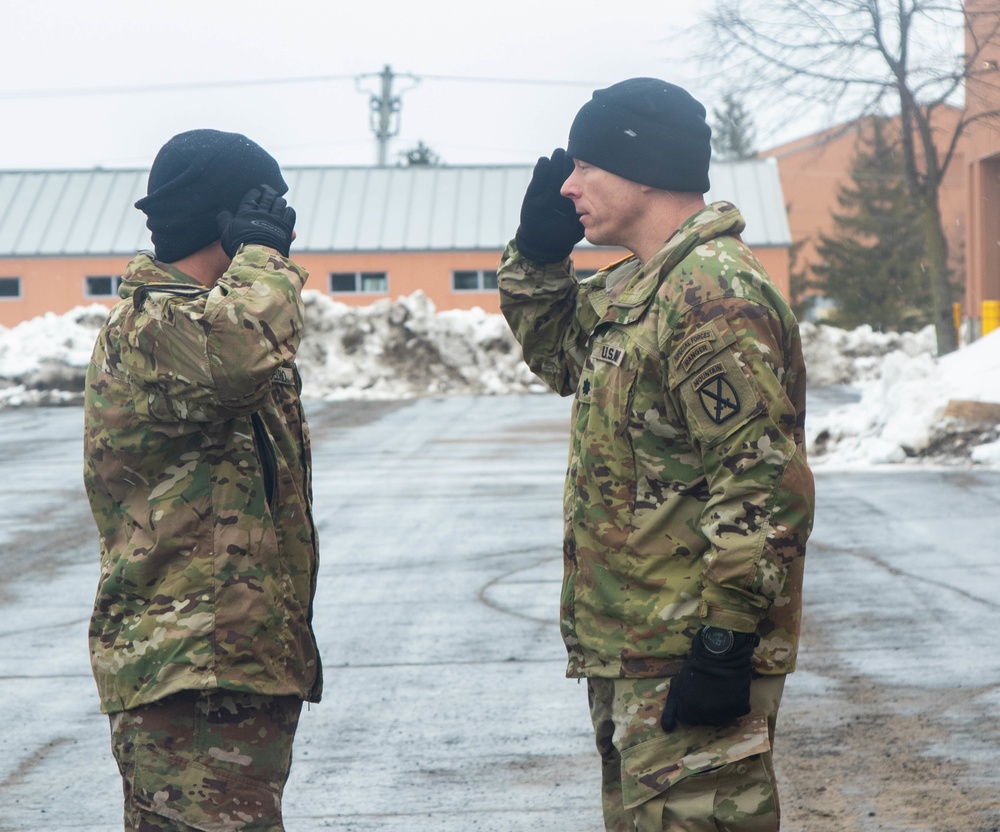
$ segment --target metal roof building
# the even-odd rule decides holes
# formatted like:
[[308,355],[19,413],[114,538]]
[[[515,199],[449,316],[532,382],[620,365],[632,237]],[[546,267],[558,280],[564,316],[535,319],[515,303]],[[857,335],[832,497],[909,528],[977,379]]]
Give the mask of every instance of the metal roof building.
[[[532,167],[522,166],[433,167],[294,167],[284,169],[292,204],[298,213],[296,252],[499,250],[511,239]],[[145,192],[148,170],[93,170],[67,171],[0,171],[0,257],[68,257],[106,255],[127,255],[151,246],[143,215],[132,206]],[[712,189],[706,199],[727,199],[739,206],[747,221],[746,240],[751,246],[787,246],[791,239],[775,161],[716,163],[711,170]]]
[[[521,201],[532,172],[532,165],[487,166],[377,167],[288,167],[283,170],[298,218],[292,256],[313,274],[309,287],[329,290],[347,302],[369,302],[374,298],[424,290],[439,308],[497,307],[488,273],[516,228]],[[145,193],[148,169],[108,170],[68,170],[0,171],[0,325],[50,310],[61,311],[102,297],[87,288],[90,278],[117,274],[136,250],[152,248],[143,214],[132,206]],[[727,199],[739,206],[748,223],[743,238],[757,251],[772,249],[787,252],[791,237],[776,163],[769,159],[714,164],[711,170],[712,188],[706,199]],[[40,304],[34,300],[15,313],[10,304],[40,295],[31,285],[45,279],[52,290],[54,276],[72,274],[75,283]],[[384,274],[384,281],[364,284],[359,276],[356,293],[342,291],[344,283],[324,285],[323,274]],[[579,268],[599,268],[615,255],[582,243],[574,256]],[[463,272],[482,271],[476,291],[447,285],[455,270]],[[787,256],[784,271],[765,262],[777,283],[787,289]],[[438,268],[429,264],[436,255]]]

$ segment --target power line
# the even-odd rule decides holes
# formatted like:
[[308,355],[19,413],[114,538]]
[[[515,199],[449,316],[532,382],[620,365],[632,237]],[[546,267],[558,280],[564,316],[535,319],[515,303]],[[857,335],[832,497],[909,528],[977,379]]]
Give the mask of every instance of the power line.
[[[361,78],[370,77],[376,73],[304,76],[295,77],[205,81],[181,83],[137,85],[123,85],[92,87],[70,87],[46,89],[30,89],[0,90],[0,99],[73,97],[187,91],[206,89],[290,84],[322,83],[348,81],[359,82]],[[420,75],[405,73],[406,77],[419,80],[466,83],[551,86],[596,87],[602,82],[581,80],[512,78],[432,74]]]
[[0,90],[0,99],[90,96],[117,94],[138,94],[156,92],[168,92],[215,88],[307,83],[355,80],[355,75],[327,75],[325,76],[309,76],[282,78],[206,81],[182,83],[96,87],[85,87],[45,89]]
[[[371,128],[376,137],[377,149],[377,165],[383,168],[387,163],[389,140],[398,134],[401,117],[402,101],[400,93],[411,89],[422,81],[448,81],[478,83],[550,85],[554,84],[580,86],[591,83],[582,81],[553,81],[493,78],[466,76],[426,75],[420,76],[409,73],[394,73],[390,65],[386,64],[380,73],[369,73],[357,76],[355,80],[358,92],[368,92],[371,112]],[[372,91],[363,89],[362,80],[375,78],[378,83],[378,91]],[[410,86],[398,92],[393,89],[394,82],[399,79],[406,79],[411,82]]]
[[419,75],[419,79],[424,80],[503,84],[517,84],[552,86],[596,87],[605,82],[599,82],[583,80],[549,79],[499,78],[468,76],[431,75]]
[[[407,91],[423,81],[510,85],[594,87],[599,83],[585,80],[508,78],[452,75],[417,75],[410,73],[395,73],[387,63],[381,72],[350,75],[327,75],[280,78],[204,81],[181,83],[43,89],[25,90],[0,90],[0,100],[141,94],[255,86],[353,81],[358,91],[368,93],[371,112],[371,128],[376,138],[378,166],[383,167],[387,164],[389,140],[398,134],[402,107],[401,93]],[[412,85],[399,91],[392,89],[396,79],[408,79]],[[378,89],[374,91],[364,89],[363,81],[373,78],[377,80]]]

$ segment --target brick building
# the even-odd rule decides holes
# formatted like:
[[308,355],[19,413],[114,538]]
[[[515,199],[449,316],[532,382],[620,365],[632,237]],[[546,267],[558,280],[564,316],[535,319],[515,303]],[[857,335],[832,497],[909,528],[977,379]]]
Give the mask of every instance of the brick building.
[[[993,116],[972,123],[965,144],[967,178],[967,207],[969,219],[966,241],[966,313],[977,322],[978,331],[988,331],[1000,326],[1000,118]],[[1000,112],[1000,38],[996,35],[1000,20],[1000,4],[995,0],[966,0],[965,6],[970,25],[966,32],[967,52],[973,53],[973,40],[986,43],[966,82],[966,108],[970,116]]]

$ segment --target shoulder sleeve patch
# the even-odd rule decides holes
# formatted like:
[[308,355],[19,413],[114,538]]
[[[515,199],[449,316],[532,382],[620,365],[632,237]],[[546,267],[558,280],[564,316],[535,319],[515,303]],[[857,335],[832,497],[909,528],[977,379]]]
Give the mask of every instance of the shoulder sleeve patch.
[[687,338],[677,347],[675,363],[678,369],[685,373],[689,372],[699,359],[714,352],[713,343],[719,340],[719,334],[714,324],[709,324],[694,333]]
[[740,395],[726,376],[726,369],[721,360],[700,372],[693,380],[692,385],[697,392],[704,411],[714,423],[721,424],[731,418],[738,416],[742,407]]
[[709,321],[684,339],[673,351],[669,360],[670,386],[678,395],[693,438],[709,447],[731,434],[760,412],[760,403],[755,386],[742,367],[733,346],[735,337],[724,320]]

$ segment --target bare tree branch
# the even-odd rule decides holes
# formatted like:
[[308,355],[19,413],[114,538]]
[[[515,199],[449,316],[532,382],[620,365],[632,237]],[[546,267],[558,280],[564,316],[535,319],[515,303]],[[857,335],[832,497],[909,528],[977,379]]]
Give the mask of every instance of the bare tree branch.
[[[970,102],[962,116],[944,118],[946,108],[960,107],[966,79],[975,76],[992,94],[999,91],[1000,75],[993,64],[984,64],[983,49],[997,44],[1000,33],[1000,7],[990,2],[988,10],[966,11],[962,0],[770,0],[766,3],[741,0],[720,0],[707,18],[713,56],[724,56],[728,68],[738,67],[739,84],[734,87],[731,72],[726,73],[728,91],[743,93],[749,101],[769,102],[771,111],[784,109],[775,122],[780,126],[788,125],[793,102],[825,110],[830,123],[876,114],[898,117],[906,180],[912,196],[924,207],[929,256],[933,258],[939,346],[942,351],[953,349],[957,341],[951,314],[946,242],[938,203],[941,184],[950,164],[954,161],[960,138],[972,123],[1000,115],[995,103]],[[969,49],[963,40],[972,16],[976,17]],[[944,122],[956,125],[946,133]]]

